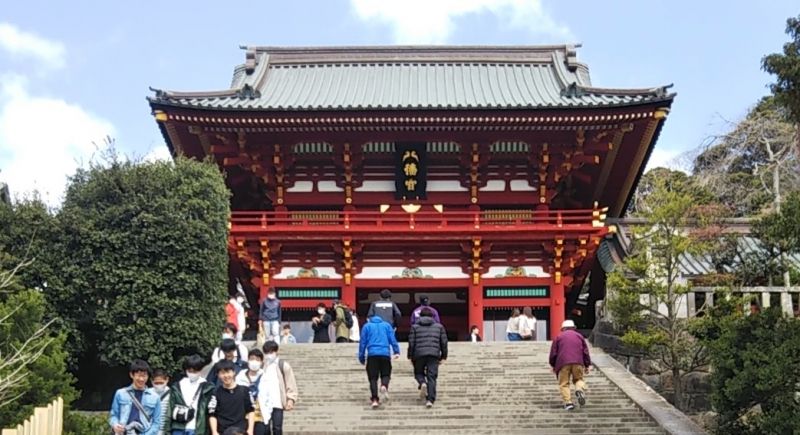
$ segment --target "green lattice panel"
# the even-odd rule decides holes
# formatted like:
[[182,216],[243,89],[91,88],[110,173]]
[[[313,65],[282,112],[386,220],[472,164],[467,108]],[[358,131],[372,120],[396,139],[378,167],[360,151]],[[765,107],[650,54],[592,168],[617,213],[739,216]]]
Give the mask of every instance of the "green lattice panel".
[[549,297],[549,288],[545,286],[540,287],[523,287],[501,288],[486,288],[483,295],[487,298],[545,298]]
[[279,299],[339,299],[339,289],[335,288],[313,289],[287,289],[277,288],[277,295]]

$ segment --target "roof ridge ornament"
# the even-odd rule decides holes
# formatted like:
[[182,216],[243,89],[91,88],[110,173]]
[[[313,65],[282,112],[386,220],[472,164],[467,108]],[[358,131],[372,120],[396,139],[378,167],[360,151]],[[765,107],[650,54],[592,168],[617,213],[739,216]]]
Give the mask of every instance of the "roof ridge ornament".
[[149,87],[148,87],[150,91],[155,93],[155,99],[160,100],[165,100],[169,98],[168,92],[160,89],[154,88],[151,86]]
[[561,92],[562,96],[569,98],[576,98],[581,97],[587,94],[586,90],[576,82],[572,82]]
[[251,47],[246,47],[245,74],[249,75],[253,73],[257,64],[256,57],[256,47],[249,46]]
[[259,91],[249,84],[246,84],[236,92],[236,96],[241,99],[255,99],[260,98],[261,94]]

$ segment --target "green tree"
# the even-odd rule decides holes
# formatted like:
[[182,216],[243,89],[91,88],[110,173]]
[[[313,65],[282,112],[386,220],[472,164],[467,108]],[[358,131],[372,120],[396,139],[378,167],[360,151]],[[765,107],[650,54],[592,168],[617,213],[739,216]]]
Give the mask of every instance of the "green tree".
[[[0,427],[8,427],[20,423],[31,415],[34,407],[45,405],[60,395],[68,404],[77,396],[72,384],[75,380],[67,370],[67,356],[64,350],[65,334],[52,332],[51,323],[46,321],[46,305],[44,297],[41,292],[24,288],[16,281],[16,275],[32,264],[32,260],[21,259],[10,269],[0,268],[0,354],[3,358],[0,362]],[[7,264],[13,257],[0,247],[0,256]],[[1,203],[0,207],[9,207]]]
[[717,433],[751,435],[773,434],[778,435],[800,433],[800,404],[796,398],[796,389],[800,382],[800,355],[797,351],[800,346],[800,321],[782,316],[780,308],[772,307],[757,315],[743,316],[739,309],[708,317],[703,339],[708,346],[712,367],[712,405],[718,414]]
[[645,173],[638,184],[632,201],[630,203],[628,212],[632,215],[642,215],[649,212],[648,197],[653,193],[657,186],[661,186],[672,191],[678,192],[693,196],[699,203],[710,203],[713,197],[711,192],[700,186],[697,179],[682,171],[662,167],[658,167],[650,170]]
[[787,122],[783,110],[772,97],[766,97],[753,107],[743,119],[731,125],[730,131],[714,138],[710,145],[697,155],[693,163],[693,178],[697,184],[712,193],[719,202],[731,205],[733,214],[737,216],[751,216],[765,210],[779,209],[785,191],[800,188],[800,164],[793,146],[797,129],[792,123]]
[[773,53],[762,58],[762,68],[768,73],[776,75],[777,81],[770,87],[778,102],[790,112],[790,117],[795,124],[800,124],[800,16],[787,18],[786,31],[791,40],[783,45],[783,53]]
[[[767,276],[767,284],[772,285],[775,279],[779,280],[790,281],[786,279],[789,273],[791,265],[788,260],[788,256],[800,252],[800,190],[789,194],[779,209],[756,220],[753,225],[752,230],[753,235],[758,238],[763,249],[761,261],[770,268]],[[790,284],[790,282],[783,282],[783,284]]]
[[229,214],[229,195],[218,168],[212,164],[180,158],[175,162],[125,162],[111,152],[104,164],[78,170],[71,180],[58,218],[62,237],[56,245],[58,285],[49,285],[48,300],[70,334],[70,348],[77,356],[80,384],[112,382],[102,374],[113,372],[124,376],[124,367],[134,358],[144,358],[153,366],[177,370],[182,356],[191,353],[208,354],[217,342],[227,291],[227,225]]
[[685,408],[682,384],[683,376],[707,365],[707,355],[704,345],[690,334],[693,320],[680,315],[679,309],[690,288],[680,278],[680,259],[687,254],[701,255],[707,251],[717,233],[708,231],[712,226],[710,208],[698,206],[698,199],[686,190],[669,184],[670,178],[653,180],[652,191],[640,205],[641,215],[647,223],[634,228],[630,254],[621,266],[609,275],[608,284],[609,293],[608,304],[614,320],[623,332],[622,340],[626,344],[645,353],[661,371],[672,373],[675,406]]

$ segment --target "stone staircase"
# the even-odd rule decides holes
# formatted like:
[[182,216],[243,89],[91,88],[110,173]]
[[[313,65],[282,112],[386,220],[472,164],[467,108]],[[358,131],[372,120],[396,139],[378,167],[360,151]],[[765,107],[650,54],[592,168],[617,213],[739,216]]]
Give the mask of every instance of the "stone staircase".
[[360,434],[459,433],[465,435],[484,433],[521,434],[666,434],[664,430],[601,372],[594,370],[586,377],[589,389],[587,406],[570,411],[563,410],[555,378],[547,362],[550,342],[520,343],[451,343],[450,356],[440,369],[437,403],[429,410],[419,399],[411,364],[405,357],[406,343],[401,343],[401,359],[395,361],[390,391],[390,400],[376,410],[370,409],[368,384],[364,367],[357,362],[357,344],[303,344],[281,346],[280,356],[292,365],[297,377],[300,399],[295,409],[285,415],[285,432],[289,434],[322,434],[337,433]]

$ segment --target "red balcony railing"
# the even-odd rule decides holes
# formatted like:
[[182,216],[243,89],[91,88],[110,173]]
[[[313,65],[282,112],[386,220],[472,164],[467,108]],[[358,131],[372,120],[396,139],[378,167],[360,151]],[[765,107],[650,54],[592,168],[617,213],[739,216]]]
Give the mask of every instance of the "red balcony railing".
[[605,229],[600,209],[585,209],[581,210],[558,210],[554,211],[524,210],[446,211],[441,213],[433,211],[410,213],[399,211],[315,211],[257,212],[253,211],[233,212],[231,219],[231,233],[235,235],[254,234],[305,234],[309,235],[337,233],[343,235],[353,233],[378,235],[398,232],[410,235],[409,231],[420,232],[485,232],[508,232],[529,231],[546,233],[601,232]]

